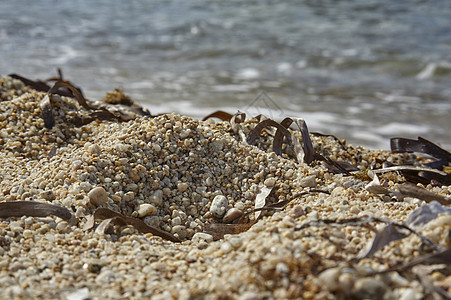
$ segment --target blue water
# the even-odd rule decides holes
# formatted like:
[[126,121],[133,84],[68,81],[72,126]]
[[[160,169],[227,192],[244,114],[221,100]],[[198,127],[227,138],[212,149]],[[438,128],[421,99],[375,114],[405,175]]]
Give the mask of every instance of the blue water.
[[43,79],[56,75],[56,68],[61,68],[65,77],[80,86],[90,99],[99,99],[118,86],[154,113],[174,111],[195,117],[201,117],[217,109],[233,112],[239,109],[251,115],[262,112],[275,118],[291,115],[305,118],[311,130],[334,134],[352,143],[387,149],[390,136],[416,137],[420,135],[451,149],[451,0],[414,1],[365,0],[357,1],[229,1],[209,0],[205,1],[83,0],[78,1],[58,0],[28,1],[24,0],[0,1],[0,74],[17,73],[30,78]]

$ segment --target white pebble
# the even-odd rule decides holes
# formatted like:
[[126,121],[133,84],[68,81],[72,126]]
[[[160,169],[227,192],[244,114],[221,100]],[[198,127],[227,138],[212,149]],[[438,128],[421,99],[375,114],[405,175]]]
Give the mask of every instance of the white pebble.
[[104,188],[102,187],[94,187],[88,194],[88,195],[91,204],[97,207],[100,206],[106,205],[108,201],[108,195]]
[[188,183],[182,182],[181,182],[177,184],[177,187],[179,192],[183,192],[187,191],[189,186]]
[[164,194],[162,190],[156,190],[150,198],[150,202],[155,205],[158,206],[162,206],[163,204],[163,194]]
[[275,185],[276,181],[277,180],[273,177],[269,178],[268,178],[264,181],[264,185],[268,187],[273,187]]
[[191,240],[194,244],[195,243],[202,241],[209,242],[213,241],[213,236],[209,234],[200,232],[194,234]]
[[92,144],[89,146],[88,147],[87,151],[92,154],[96,154],[100,152],[100,147],[96,144]]
[[316,187],[316,182],[315,180],[316,176],[314,175],[310,175],[305,177],[300,180],[300,185],[303,187]]
[[157,209],[151,204],[146,203],[139,205],[138,211],[138,215],[139,217],[143,217],[155,214],[157,211]]
[[222,195],[217,195],[213,200],[210,208],[210,212],[216,217],[223,217],[227,209],[228,203],[228,201],[226,197]]

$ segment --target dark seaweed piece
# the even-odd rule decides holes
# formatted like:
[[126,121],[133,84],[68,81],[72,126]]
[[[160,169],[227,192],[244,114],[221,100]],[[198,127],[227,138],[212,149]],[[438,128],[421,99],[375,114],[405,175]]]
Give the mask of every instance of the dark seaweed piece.
[[[125,216],[121,214],[111,210],[107,208],[98,208],[94,213],[92,217],[88,219],[88,221],[83,228],[83,230],[88,230],[94,227],[95,219],[99,219],[103,220],[110,219],[114,222],[119,225],[131,225],[141,233],[150,233],[154,235],[162,237],[164,239],[174,242],[181,242],[178,238],[173,235],[158,228],[145,224],[141,219]],[[102,224],[101,230],[105,229],[110,222],[106,222]]]
[[46,128],[50,129],[54,127],[55,123],[52,111],[52,106],[55,101],[55,94],[62,88],[66,88],[71,91],[73,95],[80,105],[90,113],[87,115],[73,115],[68,117],[69,122],[77,126],[81,126],[89,123],[96,119],[105,120],[115,120],[125,122],[137,117],[135,115],[150,116],[149,112],[142,109],[141,107],[129,106],[121,104],[112,104],[100,102],[95,102],[85,99],[81,91],[76,88],[71,84],[66,82],[57,81],[40,103],[42,115]]
[[372,172],[379,173],[395,171],[401,171],[405,178],[409,181],[416,183],[429,184],[431,180],[435,180],[445,185],[451,185],[451,174],[448,174],[445,172],[427,167],[419,167],[408,165],[402,165],[400,166],[395,166],[379,169],[372,170],[374,171]]
[[[39,80],[35,81],[22,76],[17,74],[9,74],[8,76],[10,77],[21,81],[26,85],[38,91],[44,92],[48,92],[51,88],[47,83]],[[62,89],[55,91],[54,94],[57,94],[61,96],[73,97],[72,91],[68,90],[60,90]],[[60,74],[60,78],[51,78],[45,81],[62,81],[62,74]],[[77,88],[76,89],[80,91],[82,90],[78,88]],[[70,82],[65,82],[68,83]]]
[[65,82],[57,81],[48,92],[50,98],[52,94],[56,94],[59,89],[62,88],[66,88],[70,90],[73,94],[76,99],[81,106],[88,110],[92,110],[97,108],[89,104],[88,103],[81,92],[71,84]]
[[318,153],[315,153],[315,158],[316,160],[320,160],[324,162],[326,168],[331,172],[335,174],[341,174],[352,175],[351,172],[356,171],[360,171],[360,169],[349,163],[344,161],[335,161]]
[[414,152],[418,152],[427,154],[444,161],[451,162],[451,153],[442,148],[435,144],[421,137],[418,137],[418,140],[414,140],[405,138],[392,138],[390,141],[391,147],[391,151],[395,153],[402,153],[406,152],[410,153]]
[[[282,156],[282,148],[283,138],[285,137],[287,144],[292,145],[291,135],[289,131],[282,125],[271,119],[266,119],[257,124],[254,129],[250,131],[246,140],[249,145],[254,145],[257,138],[260,134],[262,130],[268,127],[273,127],[277,128],[276,134],[274,135],[273,150],[277,155]],[[280,132],[280,134],[277,133]]]
[[52,107],[53,107],[48,94],[43,97],[40,103],[41,115],[44,121],[44,124],[47,129],[52,129],[55,125],[55,119],[53,115]]
[[240,123],[243,123],[245,120],[246,114],[238,111],[238,112],[231,117],[230,122],[232,129],[232,130],[234,133],[239,135],[242,141],[244,141],[247,139],[246,138],[241,125]]
[[379,250],[390,243],[390,242],[402,239],[408,236],[410,234],[407,232],[402,232],[402,229],[398,228],[395,224],[389,224],[381,230],[377,232],[372,242],[370,247],[359,254],[357,258],[359,260],[368,257],[372,255]]
[[35,81],[27,78],[17,74],[12,73],[14,74],[12,74],[7,75],[10,77],[21,81],[26,85],[38,91],[46,92],[51,88],[45,82],[41,81]]
[[[300,230],[313,226],[350,224],[355,226],[360,225],[364,226],[373,222],[384,223],[388,224],[385,228],[378,232],[377,232],[375,237],[371,243],[367,248],[362,250],[361,253],[352,261],[357,262],[364,258],[367,258],[391,242],[407,237],[412,233],[419,237],[424,244],[437,251],[441,251],[441,246],[436,244],[426,237],[414,230],[410,224],[406,222],[402,223],[395,222],[387,219],[374,217],[359,217],[361,218],[339,219],[322,219],[314,221],[310,221],[302,224],[295,227],[295,231]],[[424,219],[424,223],[417,223],[415,228],[419,228],[419,225],[424,225],[431,220]],[[417,220],[415,217],[410,220]]]
[[202,121],[205,121],[210,118],[217,118],[223,121],[230,121],[233,116],[233,115],[226,112],[222,111],[219,110],[212,113],[203,118]]
[[451,209],[444,207],[436,201],[433,201],[413,211],[403,223],[397,223],[390,221],[386,227],[377,233],[369,249],[365,250],[358,256],[357,260],[368,257],[375,253],[375,252],[391,242],[397,240],[402,239],[413,233],[420,237],[425,244],[436,250],[440,250],[442,248],[415,231],[422,228],[426,224],[437,217],[440,213],[451,214]]
[[254,222],[250,222],[252,223],[240,224],[223,224],[219,223],[213,224],[207,224],[204,229],[204,232],[208,234],[212,235],[214,240],[218,240],[223,238],[225,234],[238,234],[246,231],[250,228],[256,223]]
[[287,128],[294,122],[298,127],[301,133],[302,137],[302,146],[301,148],[297,138],[293,136],[292,139],[296,154],[299,162],[304,162],[308,164],[314,160],[315,153],[309,134],[308,128],[305,120],[301,118],[287,117],[281,123],[281,125]]
[[[437,159],[438,160],[424,165],[434,169],[439,169],[451,163],[451,153],[435,144],[419,136],[418,140],[414,140],[405,138],[391,138],[391,148],[393,153],[401,153],[408,152],[406,153],[418,152],[427,154]],[[411,170],[403,170],[402,172],[406,179],[413,182],[427,184],[432,181],[436,181],[444,185],[451,185],[451,174],[441,173],[443,174],[437,174],[434,172],[426,170],[422,170],[418,172]]]
[[399,192],[405,197],[413,197],[427,202],[436,201],[444,205],[448,205],[451,204],[451,199],[447,198],[443,196],[432,192],[424,188],[423,188],[411,183],[405,183],[398,186],[398,188]]
[[4,218],[11,217],[20,217],[24,216],[39,217],[46,217],[52,215],[59,217],[66,220],[70,219],[72,216],[71,212],[67,209],[63,207],[46,203],[43,203],[31,201],[14,201],[10,202],[0,202],[0,217]]
[[446,249],[421,257],[415,259],[409,262],[384,270],[380,271],[371,272],[366,276],[372,276],[380,274],[384,274],[392,272],[397,272],[402,271],[417,265],[427,265],[442,264],[451,265],[451,247],[446,248]]

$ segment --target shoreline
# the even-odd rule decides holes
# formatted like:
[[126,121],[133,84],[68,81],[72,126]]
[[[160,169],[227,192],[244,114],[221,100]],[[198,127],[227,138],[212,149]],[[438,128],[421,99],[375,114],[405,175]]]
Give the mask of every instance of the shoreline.
[[[383,298],[422,297],[434,292],[420,280],[410,278],[416,274],[412,268],[403,272],[369,275],[436,252],[423,248],[424,241],[413,234],[388,244],[373,255],[354,261],[373,241],[376,232],[392,222],[404,222],[410,214],[431,203],[411,196],[401,197],[395,193],[407,179],[399,172],[378,173],[379,184],[368,176],[369,167],[384,168],[384,164],[420,166],[427,158],[403,153],[397,154],[348,145],[333,136],[310,135],[314,151],[330,160],[301,162],[292,147],[283,142],[280,156],[273,151],[274,139],[269,132],[259,133],[254,146],[248,144],[242,136],[248,136],[260,121],[254,119],[229,122],[201,121],[174,114],[151,117],[137,115],[122,123],[131,112],[120,109],[112,114],[120,120],[98,120],[104,116],[82,107],[76,100],[62,96],[51,100],[55,126],[48,130],[42,116],[42,101],[47,94],[27,87],[19,81],[0,76],[1,112],[1,202],[36,201],[66,208],[73,215],[68,221],[55,216],[37,217],[30,216],[1,218],[0,278],[3,297],[13,298],[104,299],[142,298],[163,299],[260,299],[266,297],[277,299]],[[450,246],[448,213],[443,213],[417,230],[443,250]],[[237,225],[250,225],[242,233],[224,235],[220,240],[205,232],[209,225],[222,223],[225,229],[224,217],[228,214],[246,215]],[[425,278],[450,294],[449,266],[426,273]],[[106,217],[88,226],[90,219],[102,207],[123,215],[121,225],[114,224],[116,217]],[[147,226],[166,232],[182,242],[178,243],[142,231],[136,222],[137,218]],[[446,199],[450,198],[451,186],[424,185],[427,190]],[[288,130],[291,138],[301,138],[300,131]],[[364,223],[336,222],[332,220],[350,220],[358,218]],[[333,171],[333,166],[346,169],[339,174]],[[352,166],[359,168],[357,173],[346,170]],[[387,224],[374,218],[389,219]],[[269,205],[285,204],[275,208]]]

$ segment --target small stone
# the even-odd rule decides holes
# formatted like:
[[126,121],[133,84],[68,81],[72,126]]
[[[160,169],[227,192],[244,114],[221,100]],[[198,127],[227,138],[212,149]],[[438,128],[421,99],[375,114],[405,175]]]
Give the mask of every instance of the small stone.
[[79,300],[90,299],[92,298],[88,288],[82,288],[70,294],[66,297],[66,300]]
[[220,248],[224,254],[226,254],[232,251],[233,249],[232,245],[228,242],[227,241],[222,243]]
[[340,286],[338,279],[341,273],[341,268],[337,267],[335,268],[331,268],[326,270],[319,274],[319,279],[323,284],[326,289],[332,292],[338,290]]
[[40,194],[42,198],[46,200],[51,201],[55,200],[56,197],[55,196],[54,192],[51,190],[47,190],[49,191],[44,191]]
[[109,270],[107,270],[103,271],[103,268],[100,274],[99,274],[95,280],[97,284],[102,285],[108,284],[114,282],[115,280],[115,274],[113,271]]
[[156,144],[153,144],[153,149],[156,153],[157,152],[161,151],[161,149],[160,145]]
[[213,140],[215,141],[211,142],[210,147],[213,152],[217,152],[222,150],[224,146],[224,144],[222,140]]
[[210,177],[208,177],[205,181],[206,186],[212,186],[213,184],[213,179]]
[[194,234],[191,240],[195,243],[198,243],[203,241],[208,243],[213,241],[213,236],[209,234],[200,232]]
[[91,204],[97,207],[100,206],[106,205],[108,202],[108,195],[104,188],[102,187],[94,187],[88,194],[88,196]]
[[186,237],[186,227],[181,225],[177,225],[173,227],[172,228],[171,233],[175,235],[176,234],[178,235],[179,239],[183,239],[182,240]]
[[178,215],[177,217],[174,217],[171,222],[171,225],[174,226],[181,225],[181,219]]
[[359,208],[355,206],[352,206],[349,210],[350,213],[353,214],[357,215],[358,214],[361,212]]
[[31,238],[33,235],[33,231],[32,231],[28,229],[27,229],[23,231],[23,236],[26,238]]
[[79,186],[83,191],[87,193],[88,192],[92,189],[92,185],[88,182],[81,182]]
[[346,293],[349,293],[352,289],[354,285],[355,280],[354,275],[348,272],[340,274],[338,281],[340,286],[340,290]]
[[302,206],[298,205],[294,206],[290,211],[289,214],[297,218],[298,217],[299,217],[305,214],[304,210],[303,210]]
[[100,152],[100,147],[96,144],[92,144],[89,146],[88,147],[87,151],[92,154],[96,154]]
[[124,194],[122,199],[126,202],[132,201],[135,197],[135,193],[130,191],[131,192],[128,192]]
[[268,178],[264,181],[264,185],[268,187],[273,187],[275,185],[276,181],[277,180],[273,177],[269,178]]
[[382,299],[386,289],[386,285],[380,280],[373,278],[361,278],[355,282],[354,288],[351,295],[358,299]]
[[237,208],[231,208],[231,209],[227,211],[223,218],[223,223],[231,223],[235,220],[239,218],[243,215],[243,211]]
[[216,217],[221,218],[225,213],[228,205],[228,201],[226,197],[222,195],[217,195],[213,200],[210,208],[210,212]]
[[243,243],[241,238],[238,236],[233,236],[235,237],[231,237],[228,241],[230,244],[234,249],[239,249],[237,248],[241,247],[242,243]]
[[156,190],[150,198],[150,202],[156,206],[162,206],[163,204],[163,196],[164,194],[162,190]]
[[93,273],[97,274],[101,272],[102,266],[99,262],[95,261],[93,262],[85,263],[82,267],[91,273]]
[[309,187],[313,188],[316,187],[316,182],[315,180],[316,176],[314,175],[310,175],[305,177],[300,180],[300,185],[305,188],[305,187]]
[[143,217],[155,214],[157,211],[156,207],[151,204],[145,203],[140,205],[139,204],[138,212],[138,216],[142,218]]
[[181,182],[177,184],[177,188],[179,192],[183,192],[187,191],[189,186],[188,183],[182,182]]

